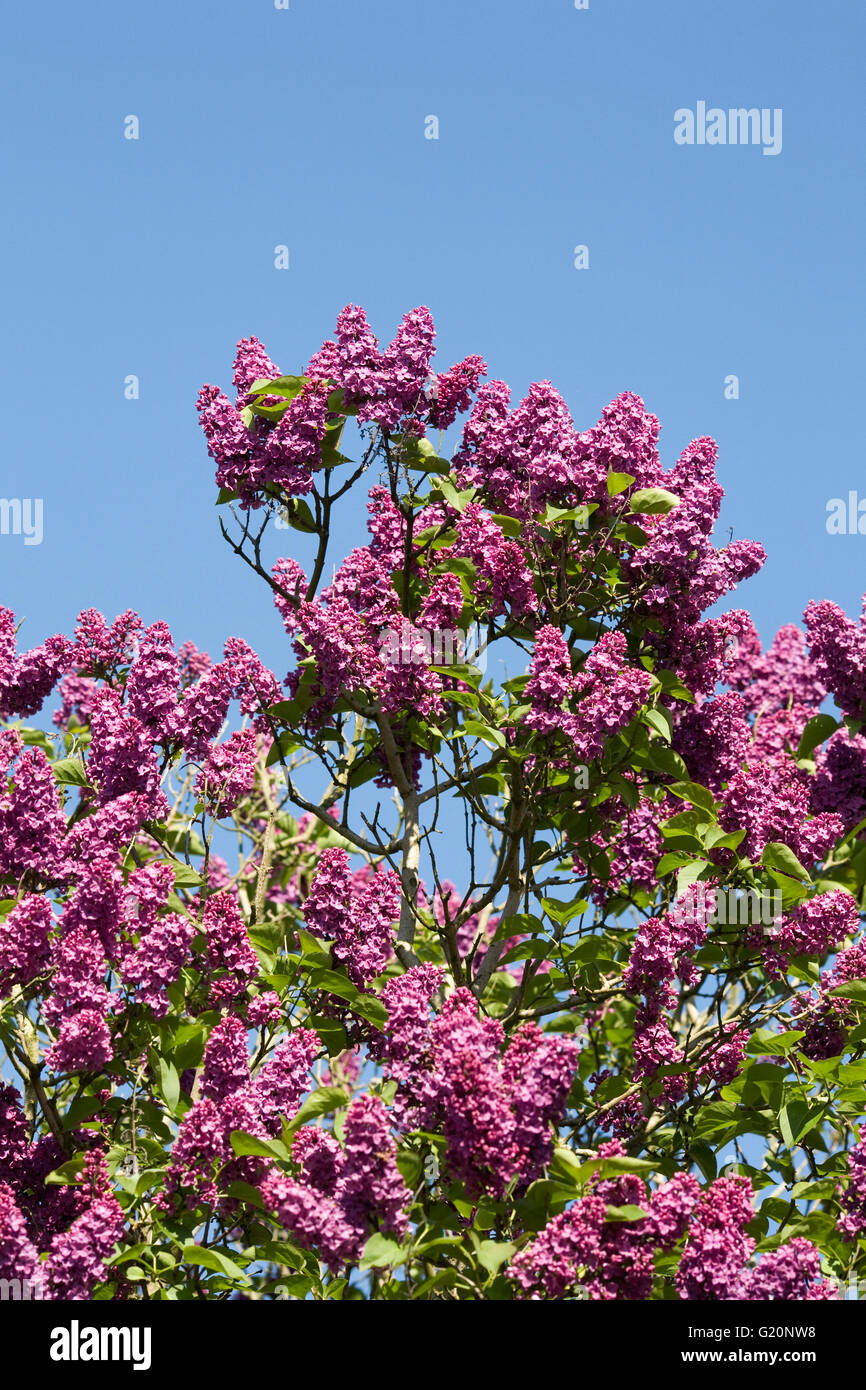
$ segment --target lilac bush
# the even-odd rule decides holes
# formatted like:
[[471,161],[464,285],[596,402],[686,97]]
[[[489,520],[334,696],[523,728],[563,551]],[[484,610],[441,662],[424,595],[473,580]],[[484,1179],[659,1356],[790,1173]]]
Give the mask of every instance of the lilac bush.
[[[765,561],[757,542],[712,543],[722,495],[713,440],[693,440],[670,470],[659,461],[659,421],[629,392],[581,431],[551,382],[534,383],[518,404],[477,354],[439,370],[430,311],[415,308],[381,347],[362,309],[350,304],[301,374],[284,376],[256,337],[238,343],[231,395],[205,384],[197,401],[228,547],[257,577],[286,654],[275,672],[237,635],[216,660],[130,610],[112,620],[86,609],[73,631],[19,651],[15,614],[0,608],[0,876],[0,1043],[0,1276],[29,1282],[43,1299],[374,1299],[827,1300],[865,1264],[866,950],[860,926],[866,868],[866,639],[863,625],[822,600],[764,646],[744,608],[715,609]],[[337,513],[358,514],[358,488],[366,488],[367,538],[343,558],[332,553]]]

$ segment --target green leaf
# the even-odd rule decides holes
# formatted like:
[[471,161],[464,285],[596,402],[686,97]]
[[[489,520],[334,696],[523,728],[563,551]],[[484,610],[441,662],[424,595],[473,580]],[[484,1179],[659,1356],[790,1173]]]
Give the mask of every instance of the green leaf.
[[666,853],[658,862],[655,870],[656,876],[661,878],[666,876],[674,869],[679,869],[690,861],[690,856],[681,850],[676,852]]
[[342,1088],[329,1086],[319,1088],[309,1096],[285,1128],[285,1133],[290,1134],[311,1120],[344,1107],[349,1102],[349,1094]]
[[458,704],[465,708],[477,708],[479,703],[479,695],[476,691],[449,690],[442,693],[442,698]]
[[251,1281],[240,1266],[220,1249],[200,1246],[190,1241],[182,1247],[182,1258],[184,1263],[200,1266],[209,1269],[245,1286],[249,1286]]
[[717,1133],[736,1126],[739,1115],[739,1106],[729,1101],[720,1101],[706,1105],[699,1111],[696,1121],[696,1128],[699,1134],[703,1135]]
[[607,1205],[606,1210],[606,1220],[617,1222],[632,1222],[645,1219],[649,1213],[642,1207],[632,1204],[628,1204],[621,1206]]
[[333,970],[316,970],[310,978],[313,988],[321,988],[347,1002],[355,1013],[382,1028],[388,1023],[388,1012],[384,1004],[372,995],[363,994],[343,975]]
[[694,1140],[688,1149],[687,1158],[697,1166],[708,1183],[715,1181],[717,1174],[717,1166],[715,1154],[709,1144],[702,1140]]
[[86,767],[81,759],[74,757],[59,759],[52,764],[52,772],[57,783],[62,784],[85,786],[89,785]]
[[608,475],[607,480],[607,490],[610,497],[614,497],[626,490],[629,486],[635,482],[635,478],[628,473],[611,471]]
[[707,849],[712,848],[720,848],[737,849],[745,836],[745,830],[739,830],[725,834],[722,828],[717,825],[713,825],[708,828],[704,836],[704,843]]
[[566,1146],[560,1145],[555,1148],[550,1167],[551,1175],[572,1185],[579,1185],[583,1183],[588,1175],[585,1171],[586,1167]]
[[866,980],[854,980],[833,988],[826,992],[831,996],[840,997],[854,1001],[866,1003]]
[[161,1092],[171,1112],[175,1113],[180,1097],[180,1081],[177,1069],[173,1062],[161,1056],[158,1060]]
[[630,500],[630,509],[631,513],[650,514],[665,514],[669,512],[679,504],[680,498],[663,488],[653,487],[636,490]]
[[466,719],[458,736],[467,735],[478,737],[495,747],[506,748],[506,739],[501,731],[474,719]]
[[676,673],[666,669],[658,669],[654,674],[664,692],[671,697],[683,702],[694,703],[694,696],[682,683]]
[[450,505],[460,513],[466,507],[475,494],[475,489],[471,488],[459,492],[449,478],[442,476],[435,478],[435,487]]
[[438,456],[430,439],[403,434],[398,442],[399,460],[409,469],[426,473],[447,474],[450,468],[449,461]]
[[478,1263],[492,1276],[496,1276],[503,1264],[507,1263],[516,1252],[517,1246],[510,1242],[498,1242],[490,1240],[480,1242],[477,1252]]
[[672,748],[655,743],[651,743],[648,751],[644,756],[644,762],[647,767],[662,773],[666,776],[678,780],[688,779],[688,771],[682,758]]
[[819,744],[823,743],[833,733],[840,727],[838,721],[826,713],[819,713],[808,720],[806,724],[798,746],[797,753],[797,758],[808,758]]
[[677,896],[679,897],[689,886],[697,881],[706,868],[710,867],[709,860],[698,858],[681,868],[677,875]]
[[282,1162],[288,1161],[291,1156],[289,1151],[283,1143],[277,1140],[265,1140],[241,1130],[234,1130],[230,1136],[230,1143],[233,1151],[237,1157],[250,1156],[267,1157]]
[[121,1188],[133,1197],[139,1197],[148,1190],[162,1188],[165,1184],[165,1167],[145,1169],[137,1174],[115,1174],[115,1180]]
[[315,1014],[309,1016],[309,1022],[324,1044],[329,1057],[337,1056],[348,1048],[349,1044],[346,1028],[338,1020],[322,1015]]
[[[277,739],[273,741],[266,757],[266,766],[270,767],[277,763],[281,763],[300,746],[291,729],[282,730]],[[284,717],[282,709],[277,717]],[[280,702],[286,705],[292,704],[294,702]]]
[[794,1100],[782,1108],[779,1115],[779,1124],[781,1133],[789,1150],[794,1148],[802,1137],[820,1121],[824,1113],[823,1108],[819,1106],[812,1106],[801,1100]]
[[[309,506],[303,498],[292,498],[279,509],[288,525],[292,528],[307,534],[317,534],[317,527],[313,514]],[[304,594],[302,588],[298,597],[303,600]],[[322,452],[324,457],[324,447]]]
[[303,928],[297,928],[297,934],[304,965],[309,968],[330,968],[331,960],[330,951],[319,938],[314,936]]
[[552,898],[543,898],[542,904],[548,916],[558,923],[564,924],[587,909],[588,903],[585,899],[577,898],[567,904]]
[[243,1181],[232,1182],[228,1189],[228,1195],[241,1201],[246,1205],[259,1210],[265,1210],[265,1206],[259,1189]]
[[681,799],[685,800],[696,806],[715,814],[716,804],[712,793],[701,785],[688,781],[671,784],[668,790]]
[[398,1266],[404,1262],[406,1257],[406,1249],[395,1241],[375,1232],[366,1242],[359,1264],[360,1268],[386,1268]]
[[290,399],[300,394],[308,378],[300,376],[283,376],[270,381],[263,379],[256,381],[249,389],[248,394],[257,396],[274,395]]
[[760,863],[768,867],[779,871],[802,881],[810,882],[810,875],[786,844],[779,842],[768,842],[765,846],[761,855]]
[[56,1185],[62,1185],[74,1183],[78,1180],[84,1168],[85,1162],[85,1155],[78,1155],[51,1171],[45,1179],[46,1184]]
[[138,1258],[146,1251],[148,1251],[152,1248],[149,1243],[143,1242],[123,1249],[105,1259],[104,1263],[111,1267],[117,1266]]
[[759,1028],[751,1036],[745,1049],[749,1054],[774,1056],[779,1055],[785,1055],[794,1050],[797,1043],[805,1034],[803,1030],[789,1030],[779,1033],[766,1028]]
[[190,866],[185,864],[171,865],[174,873],[174,880],[175,888],[195,887],[201,885],[203,881],[201,875],[194,869]]
[[401,1148],[398,1152],[395,1160],[398,1170],[407,1186],[412,1189],[416,1186],[421,1176],[423,1167],[421,1155],[414,1151],[407,1148]]
[[662,706],[646,710],[643,720],[658,733],[668,744],[672,741],[673,729],[672,718],[669,711]]

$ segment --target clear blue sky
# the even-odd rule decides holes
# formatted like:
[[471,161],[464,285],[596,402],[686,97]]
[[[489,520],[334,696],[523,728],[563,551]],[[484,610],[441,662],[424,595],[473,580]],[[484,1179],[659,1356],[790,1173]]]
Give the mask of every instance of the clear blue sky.
[[[441,366],[475,350],[521,395],[532,379],[551,378],[583,429],[619,390],[636,390],[660,418],[667,465],[695,434],[718,438],[725,498],[722,533],[761,539],[771,559],[732,600],[751,609],[766,641],[812,597],[829,596],[856,613],[866,581],[866,537],[826,535],[826,499],[866,486],[863,440],[864,8],[850,0],[592,0],[586,12],[563,0],[293,0],[287,12],[267,0],[209,0],[3,5],[2,93],[4,396],[2,495],[44,498],[44,543],[25,548],[20,537],[0,536],[0,600],[25,618],[28,645],[70,625],[81,606],[99,606],[110,616],[130,605],[217,654],[226,635],[244,634],[282,676],[290,663],[286,640],[264,589],[226,550],[217,533],[212,469],[198,429],[193,400],[203,380],[229,387],[235,340],[255,333],[286,372],[300,369],[348,300],[363,304],[386,341],[404,310],[426,302],[438,323]],[[783,108],[783,150],[774,158],[753,147],[677,147],[673,138],[675,109],[706,105]],[[275,244],[290,246],[291,270],[273,269]],[[590,269],[573,269],[573,246],[589,245]],[[740,400],[723,399],[726,374],[740,376]],[[141,140],[123,139],[124,117],[139,116]],[[124,377],[140,376],[140,400],[124,400]],[[425,116],[439,117],[439,141],[424,139]]]

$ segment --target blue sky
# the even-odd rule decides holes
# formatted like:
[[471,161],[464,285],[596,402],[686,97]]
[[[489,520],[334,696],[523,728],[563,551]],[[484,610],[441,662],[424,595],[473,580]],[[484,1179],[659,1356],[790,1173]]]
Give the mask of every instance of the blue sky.
[[[666,464],[697,434],[717,437],[726,496],[719,535],[759,538],[770,554],[766,569],[727,602],[750,608],[766,641],[783,621],[798,620],[809,597],[830,597],[856,613],[866,581],[865,537],[826,534],[826,501],[866,487],[860,403],[864,312],[862,134],[863,10],[845,0],[728,0],[592,0],[584,12],[568,0],[293,0],[285,12],[268,0],[44,3],[5,7],[1,94],[4,183],[3,496],[44,499],[43,544],[0,535],[0,601],[27,619],[21,640],[32,646],[91,604],[112,616],[129,605],[217,655],[226,636],[243,634],[283,676],[291,655],[266,591],[228,552],[218,536],[212,474],[193,406],[201,382],[229,385],[235,340],[257,334],[285,372],[301,368],[347,302],[361,303],[386,341],[405,310],[424,302],[434,311],[442,365],[477,350],[520,397],[532,379],[552,379],[584,429],[619,390],[636,390],[660,419]],[[675,145],[674,111],[697,105],[783,109],[783,149],[773,158],[756,147]],[[361,502],[351,506],[335,559],[360,540]],[[290,246],[290,270],[274,269],[275,245]],[[589,246],[589,269],[573,268],[574,245]],[[140,140],[124,140],[124,117],[139,117]],[[140,377],[140,399],[123,398],[127,374]],[[740,399],[724,399],[725,376],[739,376]],[[439,140],[424,139],[426,116],[439,117]]]

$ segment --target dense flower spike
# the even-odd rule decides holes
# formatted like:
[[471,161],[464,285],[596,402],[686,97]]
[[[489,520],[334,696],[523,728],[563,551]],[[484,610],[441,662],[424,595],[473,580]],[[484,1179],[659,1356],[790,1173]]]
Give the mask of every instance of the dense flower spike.
[[429,421],[434,428],[445,430],[453,424],[458,414],[466,412],[470,407],[472,396],[478,388],[479,379],[487,372],[487,365],[479,355],[472,354],[443,373],[437,373],[433,382],[428,384],[426,392],[430,405]]
[[245,399],[251,387],[258,381],[272,381],[278,379],[281,373],[268,355],[264,346],[255,336],[238,341],[234,364],[233,383],[238,393],[238,403]]
[[66,868],[63,841],[66,824],[50,765],[41,747],[20,749],[16,735],[9,734],[4,737],[12,742],[0,749],[0,758],[6,757],[9,761],[18,753],[9,788],[0,787],[0,872],[17,878],[28,872],[44,882],[64,878]]
[[6,631],[6,653],[0,652],[0,717],[29,717],[39,712],[63,673],[68,671],[73,660],[74,646],[68,639],[58,634],[47,639],[45,643],[14,658],[14,634],[12,613],[5,609],[0,609],[0,632]]
[[234,897],[228,893],[219,893],[207,899],[202,918],[202,926],[206,941],[207,960],[210,971],[210,1000],[212,1005],[237,999],[244,994],[249,983],[259,974],[259,963],[250,943],[245,926]]
[[98,1072],[110,1062],[112,1057],[111,1035],[104,1017],[94,1009],[83,1009],[62,1019],[57,1038],[46,1054],[46,1063],[51,1070],[58,1073],[78,1072]]
[[123,1233],[124,1214],[109,1186],[104,1160],[97,1153],[90,1153],[86,1160],[83,1180],[92,1187],[92,1198],[81,1214],[74,1220],[68,1230],[57,1235],[52,1242],[48,1262],[50,1297],[60,1300],[80,1300],[90,1298],[96,1285],[107,1277],[106,1261],[112,1254]]
[[347,1114],[345,1128],[345,1157],[339,1181],[339,1200],[349,1222],[359,1227],[374,1225],[400,1236],[406,1232],[408,1225],[405,1209],[412,1197],[397,1169],[395,1158],[396,1147],[390,1135],[389,1118],[382,1100],[365,1094],[352,1103]]
[[157,740],[164,738],[171,730],[177,702],[180,676],[180,664],[167,623],[157,622],[147,629],[141,640],[137,656],[130,669],[126,684],[127,706],[129,712],[152,732]]
[[517,1171],[522,1180],[531,1180],[547,1167],[553,1152],[553,1128],[564,1112],[568,1093],[576,1070],[577,1046],[572,1038],[545,1037],[538,1025],[527,1021],[515,1032],[507,1047],[502,1064],[503,1079],[510,1093],[510,1102],[514,1115],[513,1137],[517,1150]]
[[291,1118],[299,1106],[302,1097],[309,1086],[309,1072],[319,1048],[319,1038],[311,1029],[297,1028],[275,1050],[259,1071],[253,1083],[256,1104],[263,1124],[272,1133],[278,1133],[282,1117]]
[[567,1211],[555,1217],[545,1228],[538,1237],[519,1251],[510,1264],[509,1275],[519,1286],[525,1298],[560,1298],[577,1283],[583,1270],[595,1270],[600,1259],[602,1234],[606,1211],[606,1203],[597,1196],[580,1197]]
[[16,1203],[12,1188],[6,1182],[0,1182],[0,1278],[4,1281],[20,1281],[9,1286],[21,1290],[20,1297],[42,1297],[41,1265],[36,1250],[28,1236],[25,1220]]
[[847,1242],[855,1242],[866,1228],[866,1130],[861,1130],[857,1143],[848,1154],[848,1180],[840,1195],[840,1207],[839,1230]]
[[104,804],[130,792],[138,793],[145,798],[151,819],[167,815],[168,805],[160,786],[159,769],[150,736],[142,723],[122,709],[118,695],[112,690],[102,689],[94,696],[91,718],[92,739],[89,766],[100,802]]
[[743,1297],[746,1285],[746,1269],[755,1241],[745,1234],[745,1228],[753,1218],[749,1180],[741,1176],[717,1178],[700,1198],[691,1216],[686,1243],[676,1276],[677,1289],[681,1299],[723,1301]]
[[74,663],[80,674],[96,677],[115,672],[119,667],[129,662],[134,655],[137,640],[143,626],[141,618],[133,610],[126,610],[109,625],[102,613],[94,609],[88,609],[79,614],[74,633],[75,642]]
[[817,676],[833,694],[843,714],[862,719],[866,697],[866,622],[862,613],[859,624],[855,624],[837,605],[826,600],[810,603],[804,612],[810,655]]
[[215,1178],[216,1165],[229,1157],[225,1122],[217,1105],[209,1099],[202,1098],[186,1111],[171,1151],[170,1162],[166,1171],[165,1196],[162,1203],[166,1209],[171,1209],[173,1194],[183,1192],[189,1205],[199,1202],[209,1205],[217,1203],[219,1193]]
[[236,731],[222,744],[212,746],[196,782],[196,792],[202,798],[210,801],[215,814],[221,817],[231,814],[235,809],[240,798],[252,790],[255,780],[258,749],[256,731],[251,728]]
[[392,937],[395,920],[399,913],[400,893],[399,879],[393,872],[372,874],[359,884],[351,875],[347,853],[341,849],[324,850],[303,909],[308,929],[320,936],[334,939],[334,959],[345,965],[351,980],[362,986],[381,972],[392,954]]
[[176,982],[190,955],[191,945],[196,930],[195,923],[176,912],[161,918],[154,924],[132,952],[124,958],[121,967],[123,982],[134,990],[134,1001],[150,1008],[155,1018],[165,1017],[169,1010],[168,986]]
[[46,970],[50,960],[49,934],[53,924],[51,905],[47,899],[34,894],[27,895],[16,904],[0,925],[0,996],[7,997],[14,985],[27,986]]
[[820,1254],[810,1242],[801,1237],[796,1237],[779,1249],[767,1252],[747,1279],[745,1297],[751,1301],[804,1300],[809,1301],[834,1300],[838,1298],[837,1286],[820,1277]]
[[295,1156],[301,1164],[301,1181],[295,1181],[273,1171],[262,1184],[263,1202],[304,1246],[317,1249],[322,1259],[335,1269],[359,1255],[371,1231],[378,1229],[400,1236],[407,1231],[406,1207],[412,1197],[395,1165],[395,1145],[390,1135],[387,1111],[379,1098],[363,1095],[349,1107],[346,1118],[344,1152],[326,1135],[316,1141],[305,1137],[295,1144]]

